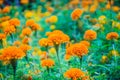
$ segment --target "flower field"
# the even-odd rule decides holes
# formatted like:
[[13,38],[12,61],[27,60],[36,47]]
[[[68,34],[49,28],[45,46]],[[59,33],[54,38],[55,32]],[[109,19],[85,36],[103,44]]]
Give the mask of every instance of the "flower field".
[[120,80],[120,0],[0,0],[0,80]]

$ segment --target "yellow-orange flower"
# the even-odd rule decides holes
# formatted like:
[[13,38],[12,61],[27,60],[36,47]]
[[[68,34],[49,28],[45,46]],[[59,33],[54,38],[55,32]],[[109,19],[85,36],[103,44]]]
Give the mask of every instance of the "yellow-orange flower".
[[29,2],[29,0],[20,0],[20,3],[23,4],[28,4]]
[[75,55],[79,57],[81,57],[87,54],[88,52],[88,47],[83,44],[77,43],[75,44],[74,44],[67,48],[66,53],[67,54],[71,55]]
[[78,18],[82,15],[83,11],[82,10],[77,8],[77,9],[74,10],[71,15],[72,19],[75,20],[80,19]]
[[92,30],[87,30],[86,32],[85,30],[84,39],[88,40],[92,40],[96,39],[97,35],[98,34],[94,31]]
[[44,67],[49,67],[49,68],[53,66],[54,66],[55,63],[54,62],[52,59],[46,59],[41,61],[41,66]]
[[32,26],[35,22],[35,21],[31,19],[26,21],[26,26]]
[[2,21],[6,21],[10,19],[10,16],[5,16],[1,18],[0,19]]
[[56,23],[58,20],[57,16],[54,15],[49,18],[51,23]]
[[0,0],[0,5],[3,4],[4,0]]
[[53,43],[50,39],[46,38],[41,38],[43,39],[39,40],[39,45],[45,47],[49,46],[53,46]]
[[28,44],[30,40],[30,38],[24,38],[22,41],[23,44]]
[[31,25],[32,30],[39,30],[41,28],[39,24],[35,23]]
[[68,61],[70,60],[71,56],[72,55],[66,54],[65,55],[65,60]]
[[25,55],[25,54],[22,50],[17,47],[14,46],[10,46],[10,47],[3,49],[2,54],[0,56],[0,60],[5,61],[9,61],[15,59],[20,59],[24,57]]
[[9,21],[10,25],[14,25],[15,27],[20,25],[20,20],[16,18],[14,18]]
[[0,33],[0,40],[7,38],[6,37],[6,35],[2,33]]
[[114,12],[118,12],[120,9],[118,6],[113,6],[112,9]]
[[9,13],[10,11],[10,6],[5,6],[2,11],[4,13]]
[[19,46],[21,43],[21,42],[17,40],[18,41],[14,41],[13,45],[15,46]]
[[71,68],[65,72],[64,75],[66,78],[69,78],[73,80],[76,80],[83,77],[85,74],[83,71],[77,68]]
[[93,13],[96,11],[97,6],[96,5],[92,5],[90,8],[90,12]]
[[106,38],[107,40],[118,39],[119,36],[118,33],[114,32],[111,32],[107,34]]
[[26,44],[23,44],[19,46],[20,49],[24,52],[25,52],[31,49],[31,46],[30,46]]
[[81,41],[80,40],[80,44],[83,44],[88,47],[90,46],[90,42],[89,42],[85,40]]
[[55,31],[49,33],[48,36],[48,37],[53,43],[58,45],[59,44],[67,42],[70,40],[68,35],[64,34],[63,32],[59,30],[55,30]]
[[27,27],[22,30],[22,34],[25,36],[30,36],[32,32],[33,31],[29,28]]
[[4,29],[4,33],[6,34],[10,34],[15,32],[16,30],[14,26],[12,25],[8,25],[10,26],[6,26]]

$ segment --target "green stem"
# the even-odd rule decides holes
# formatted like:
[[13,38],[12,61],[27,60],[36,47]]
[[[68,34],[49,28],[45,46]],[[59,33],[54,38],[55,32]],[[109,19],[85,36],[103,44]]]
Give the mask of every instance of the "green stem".
[[80,69],[82,69],[82,57],[79,58],[80,64]]
[[11,59],[11,63],[13,70],[13,74],[14,80],[15,80],[16,76],[17,64],[17,62],[14,58],[12,61]]
[[2,49],[3,47],[3,40],[1,38],[0,43]]
[[62,75],[62,69],[59,56],[59,45],[56,45],[56,49],[57,55],[58,63],[60,67],[60,72]]
[[[117,66],[117,64],[116,53],[114,56],[115,66]],[[113,42],[112,47],[114,51],[115,49],[115,44]]]
[[14,42],[14,38],[13,34],[10,34],[12,42],[13,44]]

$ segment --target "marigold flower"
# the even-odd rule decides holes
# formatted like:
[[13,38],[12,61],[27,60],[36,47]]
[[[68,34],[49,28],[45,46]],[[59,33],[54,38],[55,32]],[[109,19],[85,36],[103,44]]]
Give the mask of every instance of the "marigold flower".
[[41,38],[43,39],[39,40],[39,45],[45,47],[49,46],[53,46],[53,42],[49,39],[45,38]]
[[68,61],[70,60],[71,56],[72,55],[66,54],[65,55],[65,60]]
[[2,33],[0,33],[0,40],[7,38],[6,37],[6,35]]
[[75,44],[74,44],[67,48],[66,53],[67,54],[71,55],[75,55],[79,57],[81,57],[87,54],[88,52],[88,47],[83,44],[77,43]]
[[2,21],[6,21],[10,19],[10,16],[5,16],[1,18],[0,19]]
[[83,71],[77,68],[71,68],[65,72],[64,75],[66,78],[69,78],[73,80],[76,80],[83,77],[85,74]]
[[73,20],[76,20],[82,15],[83,11],[82,10],[77,8],[78,9],[76,9],[72,12],[71,16]]
[[30,26],[32,29],[33,30],[39,30],[41,28],[39,24],[35,23]]
[[15,59],[20,59],[25,56],[25,53],[20,49],[14,46],[10,46],[10,47],[3,49],[2,54],[0,56],[0,60],[5,61],[9,61],[14,59],[17,60]]
[[20,3],[23,4],[28,4],[29,2],[29,0],[20,0]]
[[21,42],[17,40],[18,41],[14,41],[13,45],[15,46],[19,46],[21,43]]
[[30,36],[32,32],[32,30],[31,29],[27,27],[28,28],[24,28],[22,31],[22,34],[25,36]]
[[31,19],[26,21],[26,26],[32,26],[35,22],[35,21]]
[[32,47],[27,44],[23,44],[18,47],[24,52],[26,52],[31,49],[31,48]]
[[0,5],[3,4],[4,0],[0,0]]
[[105,63],[108,59],[108,57],[104,55],[103,54],[101,61],[103,63]]
[[20,25],[20,20],[16,18],[12,18],[14,19],[9,20],[10,25],[14,25],[15,27]]
[[58,20],[57,16],[53,16],[55,15],[52,16],[49,18],[51,23],[56,23]]
[[106,5],[106,9],[109,9],[107,10],[111,9],[111,6],[108,2]]
[[120,9],[118,6],[113,6],[112,9],[114,12],[118,12]]
[[5,6],[2,11],[4,13],[9,13],[10,11],[10,6]]
[[87,30],[86,32],[85,30],[84,39],[88,40],[92,40],[96,39],[97,35],[98,34],[94,31],[92,30]]
[[16,30],[14,26],[12,25],[8,25],[10,26],[6,26],[4,29],[4,33],[6,34],[10,34],[15,32]]
[[106,38],[107,40],[118,39],[119,36],[118,33],[114,32],[111,32],[107,34]]
[[27,18],[31,18],[33,15],[32,11],[26,11],[25,16]]
[[64,34],[63,32],[59,30],[55,30],[55,31],[49,33],[48,36],[48,37],[53,43],[58,45],[59,44],[67,42],[70,40],[68,35]]
[[90,46],[90,42],[89,42],[85,40],[81,41],[80,40],[80,44],[83,44],[88,47]]
[[51,59],[44,59],[46,60],[42,60],[41,63],[42,67],[49,67],[49,68],[53,66],[54,66],[55,62]]
[[24,38],[22,41],[23,44],[28,44],[30,40],[30,38]]
[[96,10],[97,6],[95,5],[93,5],[91,6],[89,11],[92,13],[94,13]]

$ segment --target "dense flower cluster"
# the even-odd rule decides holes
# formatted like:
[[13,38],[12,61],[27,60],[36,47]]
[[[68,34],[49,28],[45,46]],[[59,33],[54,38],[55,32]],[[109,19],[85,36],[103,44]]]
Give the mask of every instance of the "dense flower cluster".
[[26,51],[31,49],[31,46],[30,46],[26,44],[23,44],[18,47],[24,52],[26,52]]
[[83,77],[85,74],[83,71],[77,68],[71,68],[65,72],[64,75],[66,78],[69,78],[73,80],[76,80]]
[[87,54],[88,52],[88,47],[86,45],[78,43],[77,43],[75,44],[74,44],[67,48],[66,53],[66,54],[75,55],[79,57],[81,57]]
[[43,38],[39,40],[39,45],[45,47],[49,46],[53,46],[53,42],[49,39],[47,38]]
[[79,44],[83,44],[88,47],[90,46],[90,42],[86,41],[87,40],[83,40],[79,42],[81,43]]
[[64,34],[62,31],[56,30],[52,32],[50,34],[49,32],[48,39],[49,39],[55,44],[57,45],[63,43],[68,42],[70,40],[68,35]]
[[20,49],[14,46],[10,46],[10,47],[3,49],[2,54],[0,56],[0,60],[5,61],[9,61],[15,59],[20,59],[24,57],[25,55],[25,53]]
[[82,10],[77,8],[78,9],[76,9],[72,12],[71,16],[73,20],[76,20],[82,15],[83,11]]
[[84,39],[89,40],[93,40],[97,38],[97,33],[95,31],[91,30],[87,30],[86,32],[85,30]]
[[119,36],[118,33],[114,32],[111,32],[107,34],[106,37],[107,40],[118,39]]
[[45,59],[41,61],[42,68],[43,67],[50,67],[54,66],[55,63],[54,62],[52,59]]

